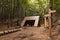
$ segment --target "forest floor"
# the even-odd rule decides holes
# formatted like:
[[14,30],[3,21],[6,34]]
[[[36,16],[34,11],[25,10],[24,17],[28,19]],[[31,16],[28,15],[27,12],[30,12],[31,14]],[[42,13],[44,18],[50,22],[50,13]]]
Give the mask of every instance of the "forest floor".
[[[1,36],[0,35],[0,40],[60,40],[60,25],[55,25],[52,29],[52,35],[50,39],[49,34],[49,28],[44,28],[43,26],[41,27],[25,27],[20,29],[20,31],[8,34]],[[55,26],[56,26],[56,27],[55,28]]]
[[0,36],[0,40],[60,40],[60,33],[59,32],[55,30],[56,31],[52,32],[52,37],[50,39],[49,34],[49,29],[46,30],[46,29],[42,27],[37,27],[39,28],[35,27],[29,27],[21,29],[21,31],[16,32],[9,34],[5,34],[7,35]]

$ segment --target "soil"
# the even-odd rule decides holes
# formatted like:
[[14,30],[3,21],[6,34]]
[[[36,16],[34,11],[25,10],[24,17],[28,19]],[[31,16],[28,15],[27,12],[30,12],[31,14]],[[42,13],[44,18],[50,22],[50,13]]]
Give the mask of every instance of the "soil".
[[50,38],[49,33],[49,28],[47,27],[48,28],[44,28],[44,26],[38,27],[33,27],[35,26],[31,27],[24,27],[20,29],[20,31],[8,34],[0,36],[0,40],[60,40],[60,24],[57,25],[56,24],[53,28],[52,26],[52,34]]

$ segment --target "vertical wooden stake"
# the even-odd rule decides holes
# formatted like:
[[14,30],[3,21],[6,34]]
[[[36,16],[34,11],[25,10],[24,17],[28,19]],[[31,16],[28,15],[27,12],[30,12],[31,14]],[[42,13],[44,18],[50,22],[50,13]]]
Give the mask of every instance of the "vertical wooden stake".
[[46,23],[46,17],[44,15],[44,28],[45,28],[47,24]]
[[51,38],[52,34],[52,13],[56,12],[56,10],[53,10],[49,9],[49,12],[48,12],[50,16],[48,17],[49,21],[49,35]]
[[51,14],[48,18],[49,20],[49,34],[50,38],[52,34],[52,26],[51,22],[52,22],[51,18]]

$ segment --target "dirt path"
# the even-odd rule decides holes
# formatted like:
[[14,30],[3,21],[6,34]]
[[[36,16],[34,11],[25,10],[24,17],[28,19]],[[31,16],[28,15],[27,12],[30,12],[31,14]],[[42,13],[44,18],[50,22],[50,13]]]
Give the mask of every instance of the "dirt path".
[[41,27],[27,27],[22,29],[20,29],[22,30],[14,33],[13,33],[1,36],[0,35],[0,40],[60,40],[60,34],[57,33],[59,32],[55,30],[52,34],[52,39],[50,39],[48,33],[49,35],[49,33],[48,29]]
[[0,40],[47,40],[48,38],[48,33],[44,31],[44,28],[38,27],[39,28],[35,27],[26,27],[28,28],[24,28],[20,31],[13,33],[2,36],[0,36]]

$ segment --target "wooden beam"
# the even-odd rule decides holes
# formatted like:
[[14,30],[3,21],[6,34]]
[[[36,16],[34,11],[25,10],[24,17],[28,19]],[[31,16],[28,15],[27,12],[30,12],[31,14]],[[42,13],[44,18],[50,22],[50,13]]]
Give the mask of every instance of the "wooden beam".
[[48,17],[49,21],[49,35],[51,38],[52,34],[52,13],[56,12],[56,10],[52,10],[50,8],[48,12],[50,16]]
[[45,16],[44,14],[44,28],[47,27],[47,18],[49,15],[50,14],[46,14]]

